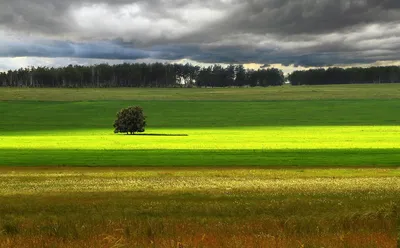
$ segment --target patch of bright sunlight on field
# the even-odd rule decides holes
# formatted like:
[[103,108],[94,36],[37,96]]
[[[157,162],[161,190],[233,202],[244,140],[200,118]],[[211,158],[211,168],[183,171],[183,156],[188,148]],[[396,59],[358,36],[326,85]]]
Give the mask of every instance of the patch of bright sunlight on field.
[[0,149],[89,149],[112,150],[147,149],[318,149],[373,148],[400,148],[400,126],[338,126],[308,127],[252,127],[205,129],[147,129],[144,135],[133,135],[113,134],[112,130],[82,130],[34,132],[15,133],[0,137]]

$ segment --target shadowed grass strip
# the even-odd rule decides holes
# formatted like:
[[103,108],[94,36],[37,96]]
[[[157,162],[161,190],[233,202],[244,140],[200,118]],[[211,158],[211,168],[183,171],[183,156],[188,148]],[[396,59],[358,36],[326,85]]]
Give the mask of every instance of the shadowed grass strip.
[[67,149],[63,150],[55,149],[0,149],[0,166],[118,166],[165,166],[169,167],[214,166],[218,167],[223,166],[229,167],[242,166],[271,167],[290,166],[333,167],[331,166],[352,167],[378,167],[382,166],[389,167],[398,167],[400,159],[400,149],[320,149],[310,150],[294,149],[272,150],[154,150],[75,150]]

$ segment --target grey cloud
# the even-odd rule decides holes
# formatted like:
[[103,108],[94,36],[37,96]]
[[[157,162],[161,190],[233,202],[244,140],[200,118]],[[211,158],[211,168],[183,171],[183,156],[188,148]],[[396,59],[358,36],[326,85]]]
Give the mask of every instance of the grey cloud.
[[205,0],[207,1],[195,0],[190,1],[184,0],[122,0],[43,0],[2,0],[0,3],[0,24],[15,31],[20,31],[36,33],[51,34],[61,34],[74,31],[74,25],[69,18],[68,11],[81,6],[90,6],[96,4],[105,4],[112,8],[118,7],[122,5],[136,3],[143,7],[143,10],[150,19],[165,17],[172,17],[178,19],[180,17],[166,11],[166,7],[174,9],[181,8],[194,3],[204,6],[215,7],[221,6],[222,1]]
[[64,17],[65,10],[69,9],[65,1],[42,1],[38,0],[34,1],[24,0],[19,1],[5,0],[0,2],[0,24],[10,29],[18,31],[23,31],[45,33],[61,32],[67,28],[68,24],[67,20]]
[[[19,31],[35,33],[52,34],[62,34],[73,29],[67,15],[69,9],[77,5],[85,4],[102,3],[107,1],[87,0],[83,1],[75,0],[70,0],[66,1],[62,0],[21,0],[17,1],[13,0],[4,0],[0,2],[0,24],[15,31]],[[109,4],[116,5],[131,2],[133,1],[116,0],[118,1],[109,1]]]
[[270,0],[264,1],[250,0],[240,9],[232,15],[233,21],[227,26],[237,30],[238,28],[244,31],[259,33],[274,33],[283,35],[304,34],[317,34],[342,31],[350,30],[371,23],[378,23],[397,22],[400,18],[400,5],[398,0],[294,0]]
[[[228,1],[214,0],[50,0],[1,0],[0,5],[0,28],[18,36],[24,41],[8,40],[0,37],[0,57],[34,56],[39,57],[64,57],[110,59],[147,59],[172,60],[189,59],[206,63],[258,63],[266,65],[280,63],[285,65],[322,66],[338,64],[371,63],[381,60],[399,60],[400,48],[400,26],[400,1],[396,0],[250,0],[246,1],[234,0]],[[70,17],[70,12],[82,6],[90,6],[94,4],[106,4],[109,9],[116,10],[124,4],[136,3],[141,6],[140,15],[146,17],[146,21],[151,22],[165,18],[181,25],[173,27],[163,27],[159,34],[147,35],[153,31],[158,31],[158,26],[137,33],[124,30],[113,32],[110,38],[108,33],[101,33],[103,27],[99,25],[89,30],[80,30]],[[188,8],[195,8],[200,6],[221,11],[225,14],[215,22],[207,23],[191,23],[180,15]],[[377,24],[381,28],[386,28],[384,33],[374,32],[364,29],[371,24]],[[40,38],[35,40],[23,39],[32,35]],[[180,33],[179,29],[189,28],[189,31]],[[172,30],[177,33],[170,37]]]
[[398,0],[291,0],[269,0],[261,1],[257,0],[224,2],[219,0],[209,0],[205,1],[197,0],[171,0],[167,1],[157,0],[67,0],[3,0],[0,4],[0,24],[17,30],[50,33],[61,33],[74,28],[66,16],[68,10],[79,5],[85,5],[105,3],[111,7],[131,3],[138,3],[145,8],[146,13],[150,18],[173,17],[179,20],[179,16],[165,10],[181,9],[191,4],[213,8],[222,8],[235,10],[224,21],[213,27],[215,33],[240,32],[288,34],[305,33],[325,33],[372,23],[382,23],[400,20],[400,4]]
[[[368,56],[364,55],[359,52],[343,52],[331,53],[321,52],[319,53],[315,52],[307,54],[297,54],[290,52],[283,52],[266,49],[238,49],[232,46],[218,47],[210,49],[205,49],[200,47],[188,46],[183,46],[179,47],[175,46],[163,46],[162,49],[158,48],[151,51],[156,51],[156,58],[167,60],[174,60],[186,58],[205,63],[223,63],[227,64],[234,63],[254,63],[263,64],[264,68],[269,66],[271,64],[277,64],[312,67],[319,66],[328,66],[338,64],[372,63],[382,59],[375,56]],[[392,61],[395,56],[388,56]]]
[[0,40],[0,57],[53,57],[51,58],[60,57],[83,58],[110,59],[133,60],[151,57],[148,52],[131,48],[126,48],[110,42],[75,43],[74,42],[58,41],[35,41],[23,42],[15,41],[1,42]]
[[389,51],[371,50],[367,51],[343,52],[312,52],[305,54],[267,49],[238,49],[234,46],[203,47],[195,45],[168,45],[149,47],[145,49],[138,49],[130,47],[123,43],[117,42],[100,42],[82,43],[51,41],[33,42],[13,42],[10,44],[0,43],[0,57],[17,57],[21,56],[36,57],[49,57],[54,58],[63,57],[76,58],[120,60],[137,60],[148,59],[152,61],[160,60],[163,61],[171,61],[185,59],[189,59],[204,63],[257,63],[266,65],[279,63],[284,65],[307,66],[326,66],[338,64],[371,63],[380,60],[397,60],[397,53],[393,53]]

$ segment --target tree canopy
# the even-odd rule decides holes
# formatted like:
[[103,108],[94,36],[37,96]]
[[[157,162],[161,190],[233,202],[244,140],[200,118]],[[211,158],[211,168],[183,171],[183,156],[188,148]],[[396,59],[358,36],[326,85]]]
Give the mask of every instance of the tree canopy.
[[136,132],[144,132],[145,130],[146,122],[145,117],[143,113],[143,109],[142,108],[138,106],[133,106],[135,107],[130,107],[121,109],[117,114],[117,118],[114,123],[114,129],[115,127],[114,133],[122,133],[133,134]]
[[275,69],[245,70],[243,65],[232,65],[225,67],[219,65],[215,65],[207,67],[201,67],[188,64],[169,64],[157,63],[149,64],[141,63],[131,64],[125,63],[116,65],[101,64],[92,66],[88,66],[70,65],[66,67],[58,68],[41,67],[23,68],[0,73],[0,86],[15,87],[164,87],[217,87],[240,86],[248,85],[251,86],[269,86],[282,85],[284,82],[284,76],[281,70]]
[[396,66],[388,66],[384,67],[378,67],[360,68],[356,67],[343,69],[343,68],[314,69],[303,71],[296,71],[292,73],[288,76],[288,79],[292,85],[313,85],[336,84],[361,84],[384,83],[400,83],[400,67]]
[[271,68],[253,70],[245,69],[243,65],[230,65],[226,66],[216,65],[201,67],[189,64],[137,63],[133,64],[125,63],[116,65],[102,64],[87,66],[71,65],[59,68],[39,67],[23,68],[0,73],[0,86],[11,87],[71,87],[75,88],[84,87],[158,87],[162,88],[173,87],[241,87],[245,86],[256,87],[281,86],[287,80],[293,85],[352,84],[389,83],[400,83],[400,67],[395,66],[360,68],[361,67],[345,68],[331,67],[292,72],[285,77],[281,69]]

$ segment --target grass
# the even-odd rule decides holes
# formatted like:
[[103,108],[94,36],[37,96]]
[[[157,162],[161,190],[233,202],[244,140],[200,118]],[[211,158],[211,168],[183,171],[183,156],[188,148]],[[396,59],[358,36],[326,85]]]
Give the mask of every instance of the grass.
[[[0,102],[0,165],[83,165],[154,166],[227,166],[231,165],[244,166],[399,166],[400,134],[398,109],[400,109],[400,100],[393,100],[340,100],[264,101],[110,101],[64,102],[6,101]],[[144,135],[131,136],[113,134],[112,124],[117,110],[130,105],[139,105],[143,107],[148,118],[149,127]]]
[[323,169],[279,170],[241,169],[209,169],[201,168],[186,170],[179,168],[159,169],[95,168],[27,168],[9,167],[0,169],[0,247],[285,247],[396,247],[396,225],[400,188],[399,180],[400,172],[396,169]]
[[239,167],[270,167],[275,168],[296,167],[300,168],[307,167],[314,167],[318,168],[331,167],[398,167],[400,159],[400,149],[315,149],[309,150],[299,149],[293,150],[289,149],[275,150],[162,150],[153,149],[147,150],[88,150],[38,149],[0,149],[1,165],[6,166],[104,166],[119,167],[117,166],[131,167],[174,167],[178,166],[185,167]]
[[107,100],[207,100],[238,100],[242,101],[269,100],[294,100],[331,99],[335,100],[342,99],[400,99],[400,84],[375,84],[359,85],[355,84],[353,85],[336,85],[314,86],[299,86],[295,87],[289,86],[261,88],[209,88],[177,89],[143,88],[133,88],[79,89],[59,89],[23,88],[2,88],[0,91],[0,101],[9,100],[14,100],[55,101],[87,101],[94,100],[98,101]]
[[394,126],[400,124],[400,119],[397,113],[400,106],[400,100],[334,100],[284,101],[140,101],[105,101],[71,102],[0,101],[0,112],[2,116],[0,120],[0,133],[15,131],[22,132],[28,131],[77,130],[107,129],[113,131],[112,124],[118,111],[124,107],[132,105],[139,105],[143,107],[148,120],[149,128],[157,129],[174,128],[178,129],[217,128],[269,127],[308,126]]
[[[299,247],[397,247],[399,238],[400,174],[400,119],[398,113],[400,106],[400,85],[364,85],[238,89],[18,89],[0,88],[0,247]],[[147,135],[113,135],[112,123],[118,110],[130,105],[142,105],[148,118]]]
[[106,130],[70,131],[34,132],[21,135],[15,133],[1,137],[1,148],[6,149],[61,149],[66,150],[70,149],[89,150],[143,150],[147,149],[178,150],[256,150],[303,149],[396,149],[400,143],[400,126],[329,126],[327,127],[297,127],[227,128],[201,129],[150,129],[145,133],[132,136],[124,134],[117,135],[113,134],[112,129]]

